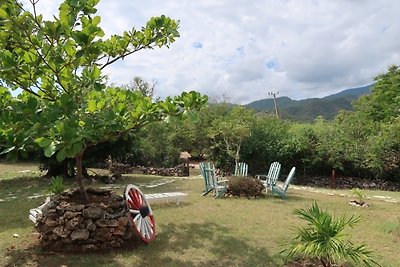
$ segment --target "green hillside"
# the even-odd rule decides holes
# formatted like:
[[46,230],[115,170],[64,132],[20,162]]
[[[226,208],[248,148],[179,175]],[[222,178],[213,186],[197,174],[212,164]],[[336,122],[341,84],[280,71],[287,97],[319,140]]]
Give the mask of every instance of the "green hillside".
[[[288,97],[281,97],[277,98],[278,111],[281,117],[298,121],[312,121],[319,116],[321,116],[325,119],[330,120],[336,116],[340,110],[353,110],[352,102],[361,96],[370,93],[372,85],[361,87],[348,89],[336,94],[330,95],[323,98],[312,98],[300,100],[293,100]],[[274,104],[273,99],[264,99],[252,102],[244,106],[263,112],[274,113]]]

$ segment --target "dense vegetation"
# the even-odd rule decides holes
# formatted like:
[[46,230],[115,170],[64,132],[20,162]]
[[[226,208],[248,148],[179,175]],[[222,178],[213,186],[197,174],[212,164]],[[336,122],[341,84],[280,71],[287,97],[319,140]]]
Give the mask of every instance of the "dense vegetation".
[[222,169],[228,172],[232,171],[236,160],[248,162],[250,174],[263,173],[272,161],[279,160],[287,171],[293,166],[297,166],[299,175],[329,175],[333,168],[340,174],[368,178],[378,178],[399,181],[400,173],[400,99],[400,73],[397,66],[390,66],[387,73],[378,76],[371,94],[360,98],[354,105],[354,111],[341,111],[333,120],[328,121],[321,117],[317,118],[313,123],[300,123],[276,118],[272,115],[255,113],[252,109],[220,103],[210,105],[197,114],[197,119],[172,119],[147,126],[123,138],[88,149],[86,165],[103,163],[110,154],[116,161],[137,165],[161,167],[170,167],[179,163],[179,151],[189,151],[194,158],[212,160]]
[[[376,77],[371,94],[359,98],[354,104],[354,111],[342,111],[332,120],[326,121],[322,116],[309,123],[300,123],[274,117],[267,114],[260,114],[251,109],[222,103],[210,105],[189,118],[172,118],[183,113],[193,114],[190,108],[201,107],[207,99],[195,92],[185,93],[178,97],[153,101],[151,97],[154,87],[137,78],[131,86],[120,87],[108,86],[102,70],[114,62],[143,49],[170,45],[178,35],[178,22],[164,16],[152,18],[141,31],[134,30],[102,40],[104,34],[99,25],[101,17],[95,16],[98,0],[84,1],[65,1],[60,7],[59,18],[53,21],[46,21],[39,15],[28,12],[16,1],[10,0],[1,5],[0,15],[2,31],[0,37],[0,96],[0,151],[9,157],[38,155],[40,150],[48,160],[44,160],[43,168],[54,170],[53,166],[71,174],[75,170],[71,163],[76,162],[78,182],[83,192],[82,175],[82,161],[85,166],[104,161],[110,155],[118,161],[139,165],[169,167],[178,164],[180,151],[189,151],[194,157],[212,159],[222,170],[231,171],[236,161],[246,161],[252,174],[263,172],[272,161],[280,161],[287,170],[295,165],[301,174],[329,174],[333,168],[347,175],[399,180],[400,169],[400,71],[398,66],[390,66],[387,72]],[[16,97],[9,92],[15,88],[24,92]],[[57,162],[63,162],[61,168]]]
[[219,167],[227,171],[232,171],[236,160],[248,162],[250,174],[266,172],[266,168],[272,161],[279,160],[288,171],[293,166],[297,167],[300,175],[329,175],[333,168],[340,174],[369,178],[379,178],[400,181],[400,72],[398,66],[391,66],[385,74],[379,75],[370,95],[364,96],[354,103],[354,111],[341,111],[333,120],[328,121],[321,117],[317,118],[313,123],[300,123],[279,119],[265,114],[261,115],[247,108],[222,104],[211,104],[204,110],[198,113],[197,120],[191,120],[163,122],[142,130],[134,137],[136,146],[131,146],[139,158],[146,158],[146,162],[139,163],[163,166],[177,164],[177,151],[187,150],[195,157],[212,159]]

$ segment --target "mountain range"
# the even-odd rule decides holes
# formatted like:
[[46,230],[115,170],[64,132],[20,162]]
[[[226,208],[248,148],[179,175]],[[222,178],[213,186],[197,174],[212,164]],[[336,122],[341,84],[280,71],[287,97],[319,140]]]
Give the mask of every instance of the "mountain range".
[[[369,94],[371,92],[372,84],[366,86],[348,89],[342,91],[322,98],[310,98],[299,100],[294,100],[285,96],[276,98],[279,117],[303,122],[314,121],[318,116],[322,116],[325,120],[332,120],[337,115],[340,110],[353,110],[352,102],[360,97],[360,96]],[[260,112],[265,112],[273,114],[275,113],[274,103],[274,99],[261,99],[243,106],[254,109]]]

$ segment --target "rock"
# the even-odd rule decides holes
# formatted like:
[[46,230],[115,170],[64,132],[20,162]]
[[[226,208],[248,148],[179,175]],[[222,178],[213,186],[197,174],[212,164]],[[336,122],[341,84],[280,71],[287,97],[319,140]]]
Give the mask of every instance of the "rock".
[[86,229],[87,229],[92,232],[96,230],[97,228],[96,226],[91,219],[89,219],[85,221],[85,225]]
[[65,223],[65,227],[70,230],[72,230],[76,229],[76,228],[79,224],[83,222],[83,218],[81,217],[75,217],[70,220],[69,220]]
[[56,226],[58,227],[54,228],[53,233],[62,238],[64,238],[68,236],[71,232],[71,231],[67,229],[63,226]]
[[68,220],[73,218],[81,214],[81,212],[77,212],[67,211],[64,213],[64,218]]
[[84,209],[84,205],[74,204],[63,201],[55,208],[59,211],[70,211],[75,212],[82,211]]
[[45,222],[46,227],[55,227],[59,225],[60,224],[56,221],[49,219],[48,218]]
[[90,207],[88,208],[83,210],[83,217],[89,219],[99,219],[103,217],[105,213],[106,212],[102,209],[98,207]]
[[94,238],[101,241],[109,241],[111,238],[112,234],[108,228],[98,228],[95,233]]
[[[121,212],[110,214],[111,213],[106,213],[105,215],[105,219],[112,219],[121,218],[119,217],[124,216],[125,212],[122,210]],[[109,211],[108,208],[107,211]]]
[[127,227],[129,228],[126,228],[126,231],[123,237],[124,240],[127,240],[131,238],[133,234],[132,228],[131,227]]
[[70,205],[67,209],[67,211],[78,212],[84,211],[82,210],[86,207],[84,205],[80,205],[76,204],[74,205]]
[[118,220],[118,226],[114,229],[113,234],[116,235],[123,237],[126,234],[127,228],[130,228],[130,226],[128,226],[129,221],[127,217],[120,217]]
[[101,219],[103,220],[99,220],[96,222],[96,226],[101,227],[117,227],[118,225],[118,221],[116,220],[109,220]]
[[119,247],[128,239],[132,237],[133,231],[126,214],[125,205],[123,198],[109,190],[102,190],[92,189],[87,191],[89,196],[90,202],[83,205],[76,203],[83,203],[78,190],[68,192],[55,197],[54,202],[54,208],[48,209],[42,220],[38,221],[36,228],[41,236],[40,241],[47,250],[64,251],[88,251]]
[[118,219],[118,226],[122,226],[126,227],[124,226],[128,225],[129,221],[127,217],[121,217],[119,218]]
[[86,240],[88,239],[90,234],[88,230],[86,229],[76,229],[71,233],[70,237],[72,241],[79,240]]

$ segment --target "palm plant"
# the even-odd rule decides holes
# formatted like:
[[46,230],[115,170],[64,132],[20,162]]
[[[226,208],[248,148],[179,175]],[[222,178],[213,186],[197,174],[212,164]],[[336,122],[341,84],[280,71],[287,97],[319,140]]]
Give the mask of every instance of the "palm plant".
[[303,220],[307,221],[307,227],[299,227],[297,234],[287,249],[281,252],[287,252],[288,259],[299,255],[318,259],[324,267],[329,267],[336,263],[350,261],[354,263],[358,266],[363,264],[369,266],[375,265],[380,266],[373,258],[372,252],[366,248],[365,244],[355,245],[350,241],[344,238],[348,235],[342,232],[346,226],[353,228],[356,223],[360,221],[360,217],[354,215],[347,219],[343,217],[336,219],[329,213],[320,209],[315,201],[312,206],[304,209],[295,209],[294,214],[299,216]]
[[364,200],[366,196],[362,191],[362,190],[358,188],[354,188],[353,190],[352,188],[352,192],[355,197],[357,197],[358,201],[359,204],[362,205],[366,202]]

